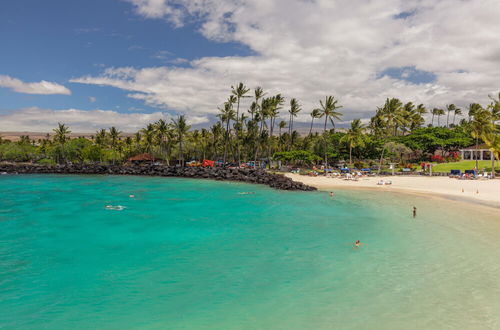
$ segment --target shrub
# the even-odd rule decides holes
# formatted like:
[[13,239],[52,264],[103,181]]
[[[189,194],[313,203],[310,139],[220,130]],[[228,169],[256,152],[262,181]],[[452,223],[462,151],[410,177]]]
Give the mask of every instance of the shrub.
[[56,162],[52,159],[46,158],[44,158],[37,161],[38,164],[47,165],[54,165],[55,163]]
[[445,159],[440,155],[435,155],[431,156],[431,161],[439,163],[444,163],[445,161]]

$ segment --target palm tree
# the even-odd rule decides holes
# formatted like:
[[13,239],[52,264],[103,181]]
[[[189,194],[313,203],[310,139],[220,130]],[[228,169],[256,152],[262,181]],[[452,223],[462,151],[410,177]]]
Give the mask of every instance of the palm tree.
[[[289,125],[289,129],[288,131],[290,138],[293,131],[294,116],[295,117],[297,117],[298,113],[302,110],[301,109],[299,102],[294,98],[293,97],[290,101],[290,107],[289,114],[290,112]],[[291,147],[291,138],[289,141],[289,150]]]
[[453,111],[454,113],[453,117],[453,121],[452,125],[454,126],[455,125],[455,121],[456,115],[460,115],[458,116],[462,115],[462,113],[461,109],[457,108],[456,107]]
[[[241,81],[236,87],[232,86],[231,85],[232,90],[232,94],[236,97],[237,104],[236,121],[237,125],[239,129],[236,130],[237,134],[237,136],[242,126],[241,124],[242,118],[239,117],[239,111],[241,98],[250,97],[245,95],[251,90],[245,86]],[[237,139],[237,151],[238,163],[239,165],[241,161],[240,156],[240,148],[239,139]]]
[[230,121],[235,119],[236,114],[233,109],[232,104],[228,102],[224,102],[224,108],[221,109],[219,108],[220,113],[216,116],[220,118],[222,125],[226,124],[225,134],[224,151],[224,155],[223,160],[224,164],[226,163],[227,155],[227,150],[229,142],[230,132]]
[[133,141],[134,147],[136,151],[140,151],[141,149],[141,144],[142,136],[140,132],[136,132],[134,135],[134,137]]
[[[284,102],[284,98],[280,93],[274,96],[263,100],[263,107],[267,116],[270,120],[270,126],[269,130],[270,136],[270,143],[268,143],[267,153],[269,165],[271,157],[273,144],[273,134],[274,130],[275,122],[279,115],[279,111]],[[267,101],[264,106],[264,100],[268,100]]]
[[58,127],[55,129],[53,129],[54,133],[55,133],[54,138],[54,142],[58,143],[61,147],[61,151],[62,161],[65,162],[64,146],[68,139],[70,139],[66,136],[71,133],[68,128],[65,124],[58,123]]
[[335,111],[343,106],[338,105],[338,100],[335,100],[334,96],[325,96],[325,103],[320,99],[320,107],[319,109],[320,113],[320,117],[325,117],[323,136],[324,140],[324,147],[325,167],[328,167],[327,150],[327,146],[326,131],[328,119],[330,120],[334,128],[335,126],[333,118],[339,120],[342,115],[342,113]]
[[311,113],[310,112],[311,120],[311,124],[309,133],[309,137],[312,134],[313,122],[315,118],[320,118],[321,116],[321,111],[318,109],[313,109]]
[[450,112],[456,112],[454,111],[458,108],[453,104],[450,104],[446,106],[447,114],[447,118],[446,127],[449,127],[449,120]]
[[297,117],[297,115],[300,111],[301,110],[299,102],[294,98],[293,97],[290,101],[290,110],[288,111],[290,115],[289,117],[289,121],[288,125],[289,129],[289,133],[290,135],[293,130],[294,117]]
[[250,112],[252,116],[252,120],[254,120],[255,115],[259,113],[261,106],[260,108],[259,102],[261,98],[265,95],[265,93],[262,88],[263,87],[256,87],[254,91],[255,101],[252,103],[251,108],[249,111]]
[[381,118],[385,121],[385,125],[388,131],[389,130],[393,129],[393,135],[396,136],[397,134],[398,124],[402,122],[401,118],[403,110],[403,104],[399,99],[395,98],[390,98],[392,99],[387,98],[385,103],[383,107],[377,109],[377,114],[381,116]]
[[163,156],[167,163],[168,166],[169,164],[169,155],[167,151],[167,139],[170,140],[172,136],[173,133],[170,125],[163,119],[159,119],[155,124],[155,132],[157,136],[159,143],[159,150],[161,155]]
[[99,159],[101,163],[102,161],[102,148],[103,150],[107,143],[107,133],[105,129],[100,129],[102,130],[97,131],[95,137],[95,143],[99,148]]
[[442,109],[437,108],[433,108],[431,112],[432,114],[432,119],[431,123],[432,127],[433,125],[434,116],[438,116],[438,126],[440,125],[439,122],[439,120],[440,116],[444,115],[444,110]]
[[[155,133],[155,129],[156,131],[154,124],[149,123],[146,127],[146,128],[142,129],[142,138],[144,145],[144,151],[148,153],[152,151],[154,145]],[[140,134],[135,138],[141,138]]]
[[370,119],[370,122],[369,127],[371,131],[372,134],[379,136],[379,135],[383,135],[387,130],[387,126],[386,122],[383,117],[380,113],[378,113]]
[[480,138],[488,135],[492,132],[491,119],[491,113],[487,110],[481,108],[481,109],[475,112],[470,124],[472,136],[475,138],[476,142],[476,170],[479,169],[478,165],[477,152],[478,147]]
[[442,109],[437,109],[436,114],[438,118],[438,126],[440,126],[440,117],[445,114],[444,110]]
[[237,107],[236,120],[239,121],[240,121],[239,116],[239,112],[240,102],[241,98],[250,97],[245,95],[251,90],[245,86],[241,81],[236,87],[232,86],[231,85],[232,90],[232,94],[236,97]]
[[343,106],[337,105],[338,101],[339,100],[335,100],[334,96],[326,96],[324,104],[322,100],[320,100],[320,109],[319,107],[320,114],[320,118],[324,116],[325,117],[324,126],[324,132],[326,132],[326,129],[328,120],[330,120],[332,124],[333,128],[335,128],[335,125],[333,119],[335,119],[339,120],[342,115],[342,113],[335,111]]
[[[286,128],[287,126],[287,125],[286,121],[282,121],[284,120],[280,121],[278,125],[279,131],[279,150],[281,151],[282,134],[282,129]],[[291,136],[289,133],[289,137]]]
[[468,109],[468,115],[469,123],[478,111],[479,113],[482,109],[482,107],[480,104],[476,103],[471,103],[473,104],[469,104]]
[[224,130],[222,125],[220,121],[218,121],[210,128],[210,132],[212,136],[212,156],[214,159],[218,157],[218,153],[217,152],[218,148],[219,140],[222,135]]
[[185,136],[188,132],[191,127],[191,126],[187,124],[186,120],[184,115],[179,115],[177,119],[172,119],[175,134],[177,135],[177,140],[179,143],[179,150],[180,156],[181,166],[184,166],[183,142],[183,140]]
[[356,119],[351,122],[351,126],[346,133],[341,139],[341,142],[348,144],[349,148],[349,163],[352,167],[352,149],[356,147],[363,146],[364,144],[363,134],[365,128],[360,119]]
[[251,121],[253,121],[256,114],[258,113],[259,107],[258,103],[254,101],[253,103],[252,101],[250,108],[248,110],[251,116]]
[[109,130],[110,144],[113,154],[113,165],[115,164],[116,156],[116,150],[117,142],[119,139],[122,132],[116,129],[116,127],[110,127]]
[[410,130],[412,131],[417,128],[421,127],[425,122],[425,120],[423,117],[424,114],[427,113],[427,110],[423,104],[419,104],[410,114]]

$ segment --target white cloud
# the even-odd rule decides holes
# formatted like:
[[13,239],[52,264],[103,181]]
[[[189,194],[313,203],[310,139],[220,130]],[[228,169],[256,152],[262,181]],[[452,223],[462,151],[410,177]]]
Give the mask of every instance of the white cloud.
[[177,26],[182,26],[182,11],[168,4],[163,0],[127,0],[135,6],[137,13],[148,18],[162,18],[167,16],[172,23]]
[[[172,116],[170,114],[162,112],[146,113],[121,113],[109,110],[89,110],[69,109],[61,110],[43,109],[35,107],[15,110],[5,114],[0,114],[0,131],[26,131],[49,132],[60,122],[66,124],[74,132],[93,132],[99,129],[114,126],[125,132],[134,132],[159,119],[171,120]],[[209,120],[204,116],[189,117],[189,124],[199,124]]]
[[[73,79],[72,82],[111,86],[129,91],[128,97],[143,100],[147,105],[174,110],[196,116],[217,113],[217,106],[228,97],[230,86],[242,81],[251,87],[263,86],[269,94],[280,92],[287,97],[297,97],[303,105],[304,111],[298,120],[309,121],[308,112],[326,95],[334,95],[340,99],[346,119],[371,116],[376,107],[382,105],[386,97],[398,97],[402,100],[442,107],[451,102],[463,107],[472,102],[488,102],[487,95],[499,91],[498,78],[500,74],[500,46],[498,39],[500,8],[497,0],[440,0],[405,1],[401,0],[372,1],[330,0],[252,0],[129,0],[134,6],[137,13],[147,18],[167,19],[177,27],[194,20],[201,23],[200,33],[210,40],[236,42],[245,45],[256,54],[251,56],[206,57],[190,62],[190,67],[109,68],[97,77],[87,76]],[[392,67],[410,67],[435,74],[437,79],[433,83],[417,84],[385,76],[380,78],[378,73]],[[412,13],[403,19],[395,17],[402,12]],[[408,73],[403,72],[403,78],[408,78]]]
[[34,94],[41,94],[46,95],[55,94],[70,95],[71,91],[66,87],[56,83],[50,82],[43,80],[39,82],[27,83],[15,78],[5,75],[0,75],[0,87],[8,88],[14,91],[19,93]]

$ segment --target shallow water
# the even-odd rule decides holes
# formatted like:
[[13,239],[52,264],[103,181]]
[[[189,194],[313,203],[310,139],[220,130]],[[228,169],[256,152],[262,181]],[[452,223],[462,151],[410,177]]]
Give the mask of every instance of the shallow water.
[[[500,215],[447,200],[372,191],[337,191],[333,200],[325,193],[282,192],[262,186],[211,181],[149,177],[28,175],[24,176],[0,176],[0,329],[46,329],[94,328],[133,329],[500,329]],[[418,207],[417,219],[411,218],[411,207]],[[352,247],[356,238],[365,244],[358,249]],[[107,209],[105,205],[124,206],[122,210]]]

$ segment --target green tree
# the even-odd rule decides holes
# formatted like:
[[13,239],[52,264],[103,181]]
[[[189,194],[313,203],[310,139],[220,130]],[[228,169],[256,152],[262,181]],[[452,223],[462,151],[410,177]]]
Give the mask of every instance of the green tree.
[[[293,97],[290,101],[290,107],[289,114],[290,114],[289,118],[289,122],[288,126],[289,128],[288,133],[290,137],[293,131],[294,118],[297,117],[298,113],[302,110],[301,109],[299,102],[294,98]],[[289,150],[291,147],[291,139],[289,139]]]
[[235,120],[236,113],[234,111],[231,103],[230,102],[226,102],[225,101],[223,109],[219,108],[219,112],[218,116],[221,122],[222,126],[226,125],[226,128],[224,134],[225,139],[224,146],[224,151],[223,162],[226,163],[227,157],[227,150],[229,145],[230,139],[230,124],[231,120]]
[[172,120],[174,128],[174,131],[176,135],[178,143],[179,143],[180,165],[184,167],[184,161],[183,144],[184,138],[188,132],[191,126],[187,124],[187,122],[184,115],[181,115],[176,118]]
[[402,116],[403,108],[403,104],[399,99],[395,98],[390,98],[392,99],[387,98],[385,103],[383,107],[377,109],[376,115],[380,115],[380,118],[384,120],[386,129],[392,131],[392,135],[396,136],[397,134],[398,127],[403,121]]
[[154,126],[154,130],[159,143],[159,151],[165,161],[166,161],[167,165],[170,165],[169,156],[169,143],[171,139],[172,141],[173,135],[173,130],[170,124],[169,124],[163,119],[159,119]]
[[311,118],[311,124],[310,126],[309,137],[312,133],[312,131],[314,119],[322,117],[321,116],[321,111],[318,109],[313,109],[310,114]]
[[351,127],[347,130],[346,134],[342,137],[340,141],[347,144],[349,149],[349,163],[352,167],[352,150],[356,147],[360,147],[364,146],[364,136],[363,136],[365,128],[360,119],[356,119],[351,122]]
[[64,147],[69,138],[68,136],[71,132],[65,124],[58,123],[58,127],[55,129],[53,129],[54,133],[54,137],[53,138],[55,143],[58,143],[61,149],[61,157],[56,157],[56,161],[61,162],[65,162],[65,154]]
[[472,136],[475,138],[476,144],[476,169],[480,169],[478,167],[477,151],[479,144],[479,139],[485,136],[487,136],[492,133],[493,128],[491,124],[491,113],[487,110],[482,108],[479,110],[475,111],[472,118],[470,123],[471,131]]
[[324,152],[325,166],[328,167],[327,146],[326,131],[328,119],[332,124],[333,128],[335,128],[334,119],[339,120],[342,114],[336,110],[343,107],[338,104],[338,100],[335,99],[334,96],[325,96],[325,103],[320,99],[320,108],[317,109],[320,111],[320,118],[325,117],[323,134],[324,142]]
[[[236,97],[237,108],[236,117],[236,122],[237,126],[236,133],[238,135],[240,135],[240,131],[242,126],[241,123],[243,118],[240,118],[239,116],[240,102],[242,98],[251,97],[246,95],[250,90],[250,89],[245,86],[241,81],[236,87],[232,86],[231,85],[232,90],[232,94]],[[237,144],[237,149],[238,165],[241,161],[240,152],[240,148],[239,139],[236,140]]]
[[455,124],[455,119],[457,115],[461,116],[462,114],[462,113],[461,109],[457,108],[456,108],[452,111],[454,112],[453,119],[453,127]]
[[115,164],[116,160],[116,153],[119,139],[122,132],[117,129],[117,128],[113,126],[114,127],[109,128],[109,130],[110,146],[113,154],[112,155],[112,159],[113,165]]
[[447,118],[446,127],[449,127],[449,120],[450,112],[456,113],[455,112],[457,108],[454,104],[450,104],[446,106],[447,114]]

